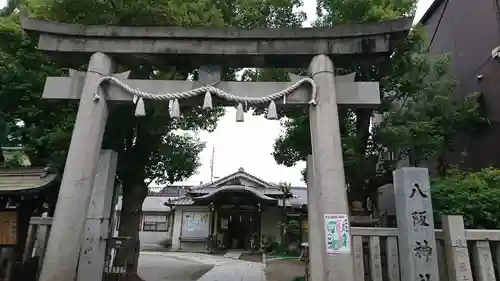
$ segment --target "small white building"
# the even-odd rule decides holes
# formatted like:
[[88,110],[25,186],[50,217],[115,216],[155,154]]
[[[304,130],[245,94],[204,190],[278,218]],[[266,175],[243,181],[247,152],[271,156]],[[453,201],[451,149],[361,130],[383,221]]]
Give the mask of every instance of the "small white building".
[[[171,246],[173,250],[199,251],[207,250],[211,238],[217,241],[223,249],[250,249],[249,240],[253,240],[258,246],[263,238],[268,238],[278,241],[282,238],[280,234],[280,222],[284,215],[283,204],[287,207],[285,220],[299,226],[290,237],[284,237],[287,245],[296,244],[307,240],[307,187],[291,187],[291,195],[284,199],[284,194],[277,185],[258,178],[241,169],[236,172],[211,183],[194,186],[168,186],[158,191],[151,190],[143,204],[139,235],[141,246],[154,245]],[[379,200],[383,213],[391,219],[393,200],[392,190],[388,184],[386,192],[381,192]],[[379,221],[369,216],[361,216],[351,213],[351,225],[362,226],[371,226]],[[121,205],[121,196],[116,207],[115,221],[118,226]],[[119,234],[115,228],[115,235]]]
[[[254,245],[259,245],[262,238],[268,238],[279,241],[281,237],[280,232],[280,222],[284,214],[283,205],[287,208],[287,221],[291,217],[302,225],[302,219],[306,219],[307,205],[307,187],[291,187],[291,195],[285,196],[278,186],[258,178],[246,172],[241,167],[238,171],[214,182],[187,189],[185,196],[167,201],[166,205],[172,208],[170,215],[172,217],[169,235],[172,242],[172,250],[193,250],[198,251],[207,249],[210,237],[214,237],[219,242],[223,249],[249,249]],[[297,240],[302,240],[303,236],[302,226]]]
[[[169,232],[171,231],[169,220],[170,216],[169,215],[171,208],[164,204],[169,200],[176,199],[184,195],[184,186],[168,186],[158,191],[149,190],[149,194],[145,199],[142,206],[141,222],[139,228],[139,238],[141,242],[141,245],[157,245],[167,243],[167,240],[170,236]],[[115,210],[115,236],[118,236],[118,230],[120,213],[122,206],[122,198],[120,195]]]
[[[240,168],[238,171],[214,182],[197,186],[169,186],[158,192],[151,192],[143,204],[140,232],[141,245],[154,244],[171,244],[173,250],[206,250],[211,236],[220,236],[225,249],[245,249],[249,248],[248,240],[252,237],[257,244],[263,236],[280,241],[280,229],[279,225],[283,212],[283,194],[276,184],[267,182],[252,175]],[[291,187],[292,196],[286,199],[287,213],[296,220],[307,220],[307,187]],[[116,209],[118,215],[121,209],[121,197]],[[307,239],[306,235],[300,234],[301,238]]]

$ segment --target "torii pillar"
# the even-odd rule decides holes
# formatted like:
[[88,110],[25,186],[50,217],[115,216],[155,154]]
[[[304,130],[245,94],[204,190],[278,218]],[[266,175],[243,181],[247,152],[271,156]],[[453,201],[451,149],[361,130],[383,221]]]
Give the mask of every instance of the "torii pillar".
[[[320,248],[320,252],[310,252],[311,258],[315,260],[321,259],[316,255],[321,256],[323,273],[322,278],[327,281],[354,281],[354,266],[351,248],[351,240],[349,220],[349,207],[345,179],[336,90],[334,70],[333,63],[327,55],[319,55],[313,58],[309,68],[310,75],[316,84],[318,101],[316,105],[311,105],[309,111],[314,179],[310,181],[315,185],[307,192],[316,200],[314,209],[318,212],[308,216],[315,216],[320,229],[310,229],[311,232],[318,231],[323,232],[318,235],[310,235],[316,237],[321,237],[320,241],[311,241],[308,243],[318,243],[319,247],[315,245],[309,247],[315,249]],[[317,275],[312,272],[311,276]],[[346,233],[346,237],[341,236]]]
[[91,195],[96,174],[96,170],[108,113],[107,103],[104,97],[98,101],[94,100],[94,91],[101,91],[97,81],[104,75],[111,75],[116,66],[110,57],[102,53],[95,53],[90,60],[84,84],[81,90],[81,96],[79,108],[72,136],[58,198],[53,221],[41,272],[39,281],[74,281],[76,275],[80,246]]

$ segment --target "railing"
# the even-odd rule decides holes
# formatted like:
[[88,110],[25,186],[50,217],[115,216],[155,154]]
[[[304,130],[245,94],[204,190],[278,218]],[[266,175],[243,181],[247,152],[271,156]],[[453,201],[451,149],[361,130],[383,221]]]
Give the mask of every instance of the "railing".
[[[455,280],[449,277],[449,273],[460,274],[472,268],[473,281],[495,281],[499,280],[500,264],[500,230],[489,230],[463,229],[463,225],[453,225],[453,234],[450,226],[448,231],[437,229],[435,235],[437,242],[437,253],[440,281]],[[400,272],[398,242],[398,228],[391,228],[352,227],[352,247],[356,272],[356,281],[401,281]],[[23,262],[36,256],[39,260],[39,269],[43,261],[47,240],[53,218],[33,217],[30,222],[30,226],[25,250],[23,256]],[[125,243],[113,243],[116,247],[110,246],[111,250],[108,254],[108,258],[104,272],[124,272],[124,268],[114,267],[112,260],[115,255],[114,251]],[[445,239],[450,245],[450,240],[460,236],[462,232],[467,244],[461,253],[454,252],[451,246],[445,244]],[[109,241],[117,241],[121,239],[112,239]],[[472,255],[469,262],[469,251]],[[465,281],[472,281],[468,279],[459,279]]]
[[[352,227],[352,248],[354,256],[354,264],[356,277],[355,280],[360,281],[401,281],[400,272],[398,243],[397,238],[398,232],[398,228],[386,228]],[[487,230],[465,229],[465,236],[468,252],[472,253],[472,258],[469,264],[465,264],[468,260],[462,260],[456,264],[450,263],[454,268],[450,271],[462,272],[471,268],[472,272],[473,280],[482,281],[491,281],[500,280],[498,275],[500,270],[500,230]],[[445,248],[445,231],[437,229],[435,234],[437,242],[437,251],[439,274],[439,280],[444,281],[450,280],[448,264],[451,259],[452,252]]]
[[[25,263],[29,260],[36,260],[38,264],[38,269],[37,276],[39,275],[43,260],[52,223],[52,217],[32,217],[30,220],[30,224],[27,237],[26,246],[23,253],[23,263]],[[107,239],[106,254],[103,270],[103,280],[110,281],[119,281],[124,280],[127,270],[127,265],[131,263],[126,260],[126,255],[117,264],[115,259],[119,251],[124,248],[135,247],[135,251],[138,252],[138,241],[134,241],[126,237],[114,237]]]
[[29,260],[36,260],[38,264],[38,269],[37,276],[39,275],[41,267],[42,266],[46,248],[48,239],[50,232],[52,222],[52,218],[48,217],[32,217],[30,220],[30,225],[28,229],[28,233],[22,259],[22,262],[25,263]]

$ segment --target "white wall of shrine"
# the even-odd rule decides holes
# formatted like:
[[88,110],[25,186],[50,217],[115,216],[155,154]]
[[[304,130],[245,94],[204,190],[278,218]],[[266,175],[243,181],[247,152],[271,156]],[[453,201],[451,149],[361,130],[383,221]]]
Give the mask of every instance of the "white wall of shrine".
[[[177,206],[174,211],[172,223],[173,222],[172,230],[169,234],[172,242],[172,249],[175,250],[200,251],[206,250],[206,243],[196,242],[182,242],[183,238],[206,238],[210,232],[211,215],[208,208],[203,206]],[[273,237],[278,240],[280,239],[280,233],[278,224],[280,217],[280,212],[278,207],[269,207],[262,210],[261,231],[261,235],[269,237]],[[199,215],[203,213],[206,214],[206,223],[199,226],[204,229],[197,230],[195,235],[187,235],[186,229],[189,228],[186,218],[195,214]],[[215,220],[217,220],[217,213],[212,214],[215,216]]]
[[[172,234],[172,226],[173,222],[170,217],[170,208],[162,204],[173,197],[159,196],[147,196],[143,204],[141,219],[139,226],[139,238],[142,246],[153,246],[164,245]],[[118,236],[118,224],[122,201],[120,196],[117,201],[117,205],[115,208],[115,217],[114,236]]]

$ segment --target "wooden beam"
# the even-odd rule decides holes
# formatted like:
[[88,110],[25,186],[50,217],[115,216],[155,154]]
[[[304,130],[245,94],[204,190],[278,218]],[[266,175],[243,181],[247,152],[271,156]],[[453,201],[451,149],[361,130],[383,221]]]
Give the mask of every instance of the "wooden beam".
[[[352,82],[353,74],[342,76],[338,76],[336,85],[337,99],[337,104],[361,107],[370,107],[380,104],[379,82]],[[48,99],[80,99],[85,78],[85,72],[73,72],[70,77],[48,77],[45,86],[43,94],[43,98]],[[231,82],[221,81],[215,86],[226,92],[241,96],[254,97],[263,97],[275,92],[277,92],[293,84],[293,82]],[[133,88],[138,89],[144,92],[154,93],[167,92],[182,92],[204,86],[203,84],[197,81],[171,80],[146,80],[126,79],[122,78],[123,74],[116,74],[123,82]],[[304,85],[286,97],[286,103],[293,105],[306,104],[311,100],[310,86]],[[108,87],[107,94],[107,99],[118,102],[131,102],[134,97],[116,85],[112,84]],[[202,95],[197,98],[181,101],[186,105],[201,104],[204,95]],[[223,105],[235,105],[220,99],[214,98],[214,104]],[[298,80],[300,76],[293,76],[292,80]],[[277,100],[276,104],[282,104],[282,100]]]

